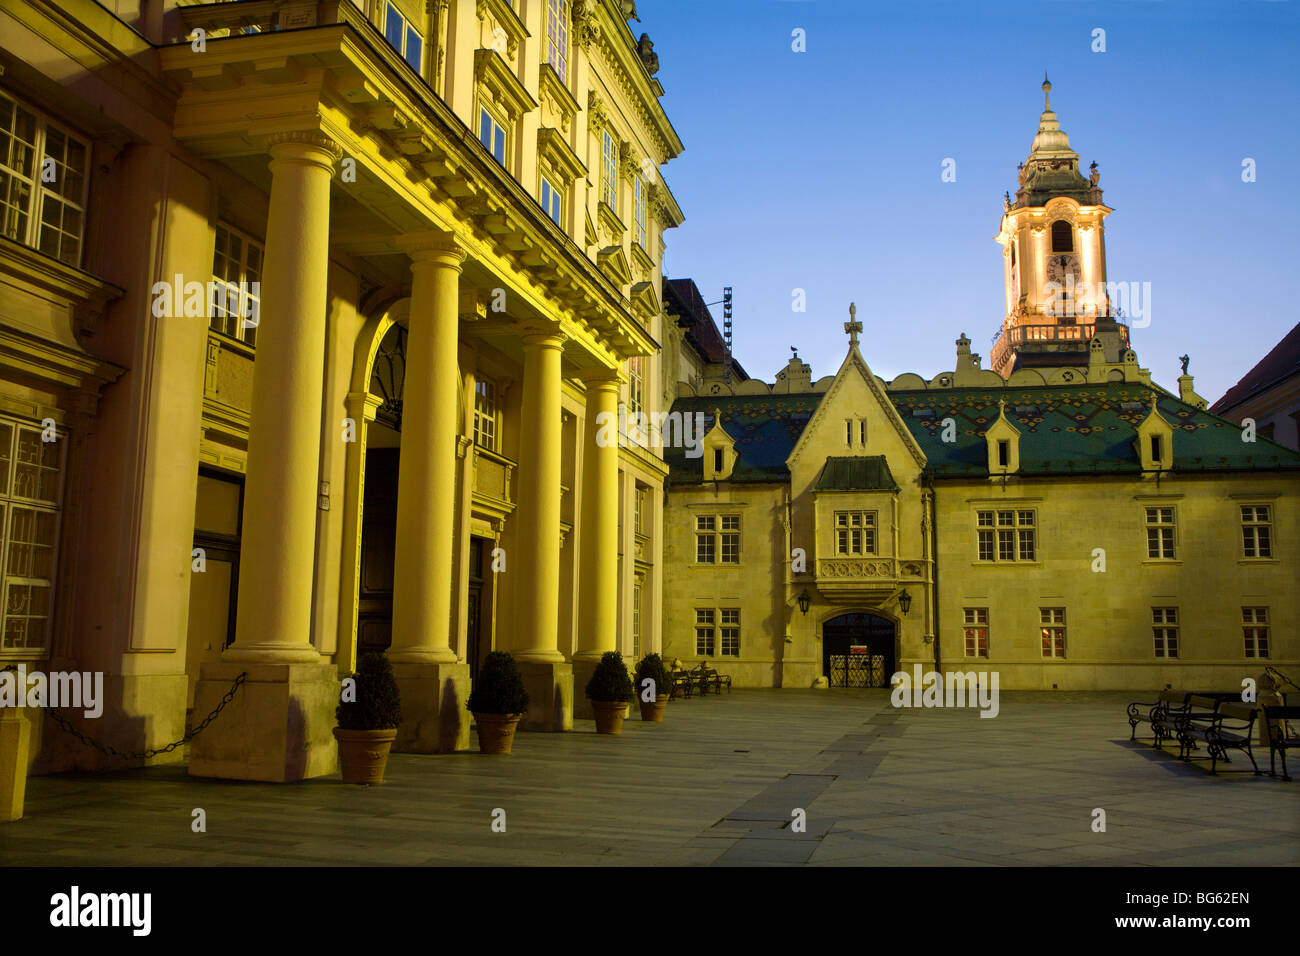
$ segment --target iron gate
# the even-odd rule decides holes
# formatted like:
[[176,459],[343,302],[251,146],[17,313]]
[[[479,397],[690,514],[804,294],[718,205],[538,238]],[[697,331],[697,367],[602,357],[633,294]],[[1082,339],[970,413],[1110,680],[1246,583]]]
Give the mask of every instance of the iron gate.
[[841,654],[830,654],[829,684],[833,687],[885,687],[885,668],[883,655]]

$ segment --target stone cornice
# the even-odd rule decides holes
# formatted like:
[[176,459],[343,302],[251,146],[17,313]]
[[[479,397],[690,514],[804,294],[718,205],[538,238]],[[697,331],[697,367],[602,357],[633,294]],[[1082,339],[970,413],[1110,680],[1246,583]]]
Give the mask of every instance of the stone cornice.
[[491,90],[495,100],[508,110],[513,121],[526,113],[538,107],[537,103],[498,52],[488,48],[479,48],[474,54],[475,78]]

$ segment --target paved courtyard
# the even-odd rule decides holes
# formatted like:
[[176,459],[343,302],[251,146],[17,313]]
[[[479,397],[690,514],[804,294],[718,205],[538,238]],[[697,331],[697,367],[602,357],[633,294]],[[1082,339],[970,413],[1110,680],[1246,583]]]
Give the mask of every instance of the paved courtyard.
[[[738,690],[730,695],[672,702],[663,725],[628,720],[621,737],[597,736],[591,721],[578,721],[572,734],[520,734],[513,755],[393,755],[382,787],[344,786],[337,777],[280,785],[194,780],[179,767],[32,778],[24,820],[0,826],[0,862],[9,865],[332,865],[344,864],[599,865],[1294,865],[1300,862],[1300,781],[1209,772],[1128,740],[1124,693],[1002,693],[999,716],[982,720],[975,709],[893,709],[886,691]],[[190,830],[194,807],[206,810],[206,833]],[[796,833],[790,823],[795,808],[806,811],[806,832]],[[1095,807],[1106,811],[1106,833],[1092,832]],[[505,810],[505,833],[491,829],[496,808]]]

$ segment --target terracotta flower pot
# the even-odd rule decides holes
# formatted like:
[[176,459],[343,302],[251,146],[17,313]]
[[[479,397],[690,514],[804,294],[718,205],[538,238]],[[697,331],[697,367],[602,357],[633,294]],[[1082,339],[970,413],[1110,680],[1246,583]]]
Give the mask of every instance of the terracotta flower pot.
[[510,754],[516,728],[523,714],[496,714],[475,712],[474,715],[479,742],[480,754]]
[[656,700],[652,703],[640,701],[641,720],[662,723],[669,698],[666,694],[656,694]]
[[597,732],[604,734],[620,734],[623,722],[627,716],[628,706],[627,701],[613,702],[592,701],[595,717]]
[[369,785],[382,783],[391,745],[397,734],[397,728],[366,731],[346,730],[336,727],[333,732],[338,743],[339,757],[343,782],[357,784]]

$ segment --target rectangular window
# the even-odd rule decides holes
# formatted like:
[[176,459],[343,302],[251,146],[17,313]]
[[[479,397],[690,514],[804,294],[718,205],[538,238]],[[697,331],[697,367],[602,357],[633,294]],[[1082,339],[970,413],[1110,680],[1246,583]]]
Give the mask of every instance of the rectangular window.
[[1042,656],[1046,658],[1064,658],[1066,645],[1065,608],[1040,608],[1040,615],[1042,650]]
[[565,0],[547,0],[547,62],[552,66],[563,83],[567,84],[569,2]]
[[617,214],[617,191],[618,143],[609,130],[605,128],[602,132],[602,163],[601,167],[600,200],[608,205]]
[[874,555],[876,551],[876,512],[854,511],[856,512],[834,512],[836,543],[836,554],[845,556]]
[[505,167],[508,147],[506,129],[504,124],[499,121],[497,117],[486,108],[480,107],[480,139],[483,144],[500,164]]
[[634,578],[632,596],[632,651],[633,657],[639,659],[641,652],[641,632],[642,622],[641,615],[644,575],[638,573]]
[[562,214],[562,194],[544,175],[541,180],[541,204],[546,213],[557,225],[561,224]]
[[45,653],[49,636],[61,494],[63,434],[58,441],[43,442],[41,429],[5,419],[0,421],[0,529],[3,557],[0,566],[0,586],[3,592],[3,623],[0,632],[0,654],[13,651],[19,656],[29,657]]
[[1173,559],[1175,555],[1175,532],[1174,509],[1170,507],[1149,507],[1145,509],[1147,533],[1148,557],[1152,559]]
[[420,33],[406,20],[392,3],[386,3],[386,9],[384,35],[392,47],[419,73],[422,68],[422,51],[423,39]]
[[1178,627],[1177,608],[1168,607],[1164,608],[1158,607],[1152,609],[1152,620],[1155,658],[1178,658]]
[[1268,607],[1243,607],[1243,627],[1245,658],[1269,658],[1269,640]]
[[698,515],[696,519],[696,563],[708,563],[738,564],[740,560],[741,536],[740,515]]
[[89,145],[42,115],[26,108],[0,92],[0,234],[75,267],[80,265],[87,196]]
[[866,443],[866,422],[864,419],[859,421],[859,442],[862,447],[865,447]]
[[965,656],[986,658],[989,656],[988,649],[989,633],[987,608],[963,608],[964,628]]
[[1036,561],[1036,512],[1031,509],[1017,510],[977,511],[977,560],[993,562]]
[[720,655],[738,657],[740,646],[740,608],[722,608],[720,612]]
[[696,656],[713,656],[715,647],[715,611],[711,608],[696,609]]
[[628,359],[628,374],[629,378],[628,391],[628,406],[626,411],[630,414],[643,411],[644,395],[644,378],[645,356],[634,356]]
[[1244,556],[1248,558],[1271,558],[1271,508],[1266,505],[1248,505],[1240,507],[1241,515]]
[[212,300],[209,304],[209,323],[211,329],[251,346],[255,345],[260,305],[260,279],[263,256],[263,247],[245,234],[228,226],[219,224],[215,231],[212,290]]
[[480,378],[475,383],[474,434],[474,443],[478,446],[490,451],[497,451],[497,408],[495,398],[495,385],[490,379]]
[[647,224],[646,201],[646,185],[639,175],[633,175],[633,196],[634,200],[633,215],[633,240],[642,249],[646,249]]
[[636,534],[644,535],[649,533],[650,521],[650,516],[648,512],[649,496],[647,487],[637,484],[635,492],[634,519],[634,529]]
[[1005,440],[998,440],[998,462],[999,466],[1004,468],[1009,466],[1009,441]]

